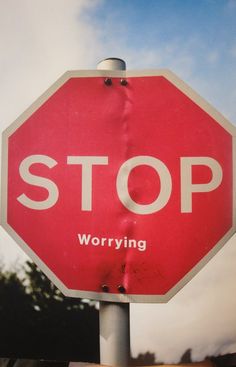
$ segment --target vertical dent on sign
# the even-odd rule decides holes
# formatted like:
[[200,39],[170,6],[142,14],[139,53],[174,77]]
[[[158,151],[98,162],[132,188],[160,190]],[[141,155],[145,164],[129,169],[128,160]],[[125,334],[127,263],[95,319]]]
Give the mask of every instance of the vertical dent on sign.
[[122,145],[122,150],[123,154],[122,161],[125,162],[130,158],[130,151],[132,150],[133,144],[132,139],[131,141],[132,128],[131,123],[133,122],[130,117],[131,117],[133,110],[132,112],[133,106],[133,95],[132,84],[132,80],[129,80],[127,86],[122,88],[124,97],[123,109],[121,113],[121,123]]
[[125,148],[124,152],[125,154],[125,159],[127,159],[131,144],[130,133],[130,125],[129,127],[130,120],[130,116],[132,112],[133,101],[132,100],[132,85],[130,81],[129,81],[127,85],[123,90],[124,96],[124,105],[121,117],[121,121],[123,130],[123,140]]
[[[128,247],[124,247],[122,254],[123,257],[122,262],[120,268],[120,283],[123,285],[127,292],[128,292],[130,280],[130,273],[129,268],[132,261],[134,255],[137,250],[137,248],[133,248],[128,245],[126,246]],[[128,241],[135,238],[135,224],[133,220],[132,219],[132,215],[133,214],[129,213],[127,214],[123,214],[123,215],[120,221],[120,230],[122,234],[122,236],[127,238],[127,243],[129,242]]]
[[127,291],[128,292],[129,292],[130,276],[131,274],[129,269],[130,267],[130,263],[132,263],[132,253],[129,248],[127,249],[126,249],[124,265],[122,265],[122,283]]
[[[233,172],[233,222],[234,232],[236,232],[236,169],[234,169]],[[236,167],[236,128],[235,130],[235,136],[233,136],[232,143],[232,151],[233,167]]]
[[121,271],[124,275],[125,273],[126,263],[122,263],[124,264],[121,264]]
[[[122,88],[123,106],[122,110],[120,112],[120,128],[122,148],[120,154],[123,162],[130,158],[130,152],[132,148],[131,133],[131,119],[133,104],[132,80],[128,80],[128,82],[125,87],[121,85],[118,87]],[[135,238],[134,231],[135,233],[135,225],[133,221],[133,214],[125,209],[122,204],[120,211],[119,220],[119,227],[122,237],[127,237],[127,239]],[[122,254],[123,259],[120,268],[120,283],[128,293],[130,275],[129,274],[129,265],[132,259],[133,253],[132,249],[128,247],[123,249]]]

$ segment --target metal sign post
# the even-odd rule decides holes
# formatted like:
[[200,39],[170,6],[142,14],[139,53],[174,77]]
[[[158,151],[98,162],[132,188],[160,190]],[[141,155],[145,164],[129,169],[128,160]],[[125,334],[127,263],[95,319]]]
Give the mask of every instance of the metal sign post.
[[[100,363],[105,365],[116,366],[128,366],[130,357],[130,332],[129,303],[122,303],[100,302],[99,314],[100,330]],[[110,58],[102,61],[98,64],[97,69],[102,70],[126,70],[126,65],[123,60],[115,58]]]
[[104,365],[117,366],[128,366],[130,357],[130,338],[129,315],[129,304],[123,303],[100,302],[99,318],[100,320],[100,363]]

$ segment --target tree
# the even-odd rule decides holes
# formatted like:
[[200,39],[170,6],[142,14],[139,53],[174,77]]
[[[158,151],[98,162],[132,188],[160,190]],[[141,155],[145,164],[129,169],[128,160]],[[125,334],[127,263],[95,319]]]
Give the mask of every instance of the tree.
[[156,365],[157,363],[155,359],[155,354],[148,351],[145,353],[141,353],[135,358],[131,358],[130,364],[133,366],[147,366]]
[[1,272],[0,277],[0,319],[2,332],[0,334],[0,354],[5,357],[28,358],[37,359],[41,358],[46,359],[80,361],[99,362],[99,332],[98,313],[94,302],[78,299],[66,298],[61,293],[33,263],[27,262],[24,268],[24,278],[22,279],[14,272]]

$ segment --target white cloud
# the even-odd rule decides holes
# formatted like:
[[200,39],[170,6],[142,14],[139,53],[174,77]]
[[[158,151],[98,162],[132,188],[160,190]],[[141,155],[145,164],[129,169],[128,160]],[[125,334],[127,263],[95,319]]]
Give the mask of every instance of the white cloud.
[[0,80],[1,84],[0,95],[1,106],[0,117],[2,122],[10,122],[17,116],[51,84],[62,74],[69,69],[88,68],[94,65],[98,53],[99,45],[95,30],[89,21],[88,14],[85,23],[83,17],[97,5],[99,1],[89,0],[62,0],[38,1],[22,0],[19,7],[15,0],[10,0],[6,2],[1,2],[0,9]]

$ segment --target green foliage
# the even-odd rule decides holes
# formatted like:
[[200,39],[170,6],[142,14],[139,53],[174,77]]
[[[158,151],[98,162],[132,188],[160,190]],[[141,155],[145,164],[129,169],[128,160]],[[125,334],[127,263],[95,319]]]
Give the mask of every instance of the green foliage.
[[16,272],[0,272],[0,322],[1,326],[0,341],[0,355],[4,357],[31,358],[37,358],[61,360],[71,360],[95,362],[99,362],[99,343],[98,339],[99,335],[98,314],[94,303],[83,300],[64,297],[61,293],[33,263],[27,262],[24,271],[24,278],[20,279]]

